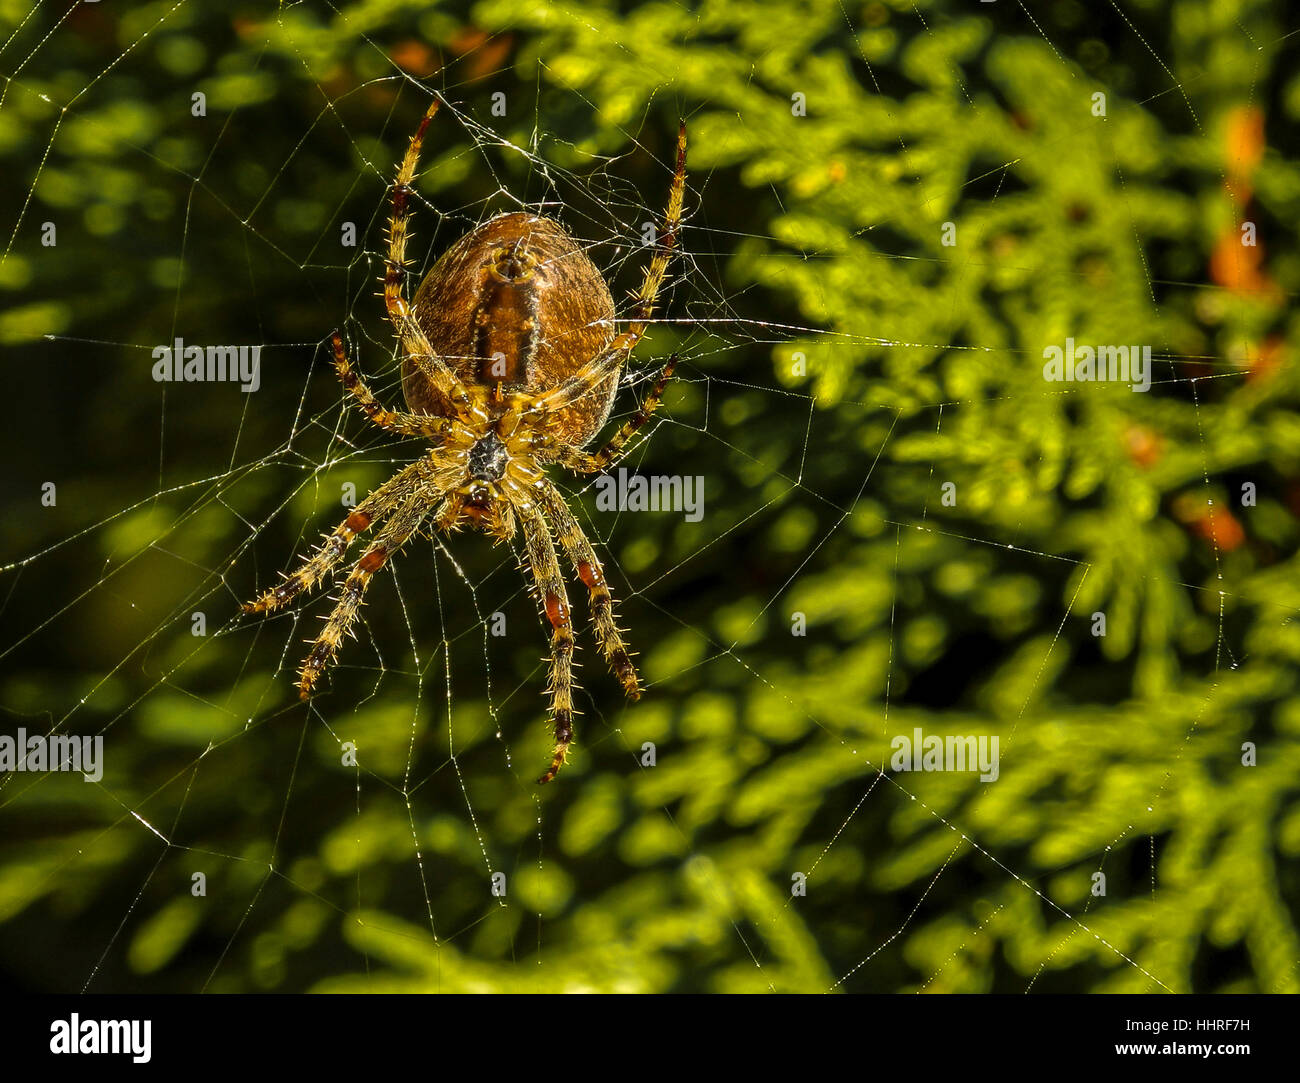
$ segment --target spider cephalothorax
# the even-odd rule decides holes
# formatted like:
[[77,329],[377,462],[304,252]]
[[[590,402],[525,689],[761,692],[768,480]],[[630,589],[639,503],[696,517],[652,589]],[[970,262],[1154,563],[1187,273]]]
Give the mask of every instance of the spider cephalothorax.
[[499,215],[471,231],[441,256],[408,305],[403,289],[409,198],[425,131],[438,106],[433,103],[412,138],[394,186],[384,290],[386,308],[401,343],[403,392],[410,412],[383,408],[350,364],[339,332],[332,336],[334,363],[341,382],[371,421],[387,431],[429,439],[430,451],[366,496],[295,573],[245,607],[249,613],[277,610],[333,572],[356,536],[377,525],[379,534],[356,562],[299,673],[300,695],[306,699],[355,620],[373,574],[427,522],[444,532],[472,524],[505,541],[522,529],[526,561],[543,614],[552,628],[550,691],[556,750],[541,783],[555,778],[573,739],[573,635],[569,603],[554,543],[558,542],[589,594],[593,627],[604,658],[630,698],[640,697],[639,679],[614,618],[612,599],[594,549],[544,469],[554,463],[583,474],[602,472],[619,458],[627,441],[655,409],[676,361],[671,357],[638,412],[594,455],[583,451],[609,416],[623,363],[644,333],[676,242],[685,184],[685,126],[679,129],[676,163],[663,234],[654,251],[625,332],[617,335],[614,304],[605,281],[578,244],[553,219],[521,212]]

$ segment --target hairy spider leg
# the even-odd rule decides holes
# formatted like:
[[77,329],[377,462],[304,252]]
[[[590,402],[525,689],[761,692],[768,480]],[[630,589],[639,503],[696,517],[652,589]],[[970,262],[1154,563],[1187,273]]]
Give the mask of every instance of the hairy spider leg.
[[411,138],[394,183],[383,294],[388,315],[396,330],[403,351],[419,368],[432,387],[450,403],[463,409],[469,407],[469,397],[465,388],[440,355],[435,352],[415,318],[402,290],[406,263],[405,253],[410,217],[408,205],[425,133],[441,102],[435,98]]
[[519,504],[518,511],[525,538],[528,561],[545,616],[552,626],[549,691],[552,697],[551,714],[553,719],[555,745],[550,766],[538,780],[539,785],[553,780],[567,759],[568,749],[574,737],[573,724],[573,656],[575,645],[568,598],[551,535],[542,512],[535,504]]
[[637,672],[615,619],[614,602],[599,561],[589,540],[558,489],[547,479],[542,488],[544,507],[556,525],[558,539],[576,573],[588,590],[591,618],[597,640],[607,664],[629,698],[637,700],[641,694]]
[[245,613],[270,613],[282,608],[302,592],[312,589],[341,561],[356,536],[382,520],[424,485],[425,460],[419,460],[406,467],[368,495],[331,533],[324,535],[324,541],[313,555],[305,556],[303,565],[291,575],[285,575],[278,586],[267,590],[253,602],[247,603],[241,607]]
[[452,491],[447,497],[434,524],[434,528],[439,532],[449,534],[458,529],[458,522],[465,508],[466,498],[464,492]]
[[391,515],[375,541],[367,548],[350,573],[320,635],[316,639],[299,672],[299,692],[302,699],[308,699],[316,681],[325,668],[331,664],[344,636],[348,634],[358,614],[363,597],[375,572],[408,541],[426,518],[441,492],[433,486],[422,485],[412,491]]
[[618,369],[644,335],[660,290],[665,280],[670,259],[675,249],[680,227],[685,187],[687,140],[684,121],[679,128],[674,176],[665,215],[665,229],[645,274],[641,288],[636,297],[628,329],[612,341],[605,351],[568,379],[537,399],[535,409],[549,411],[562,409],[597,387],[614,371]]
[[[655,301],[666,277],[670,259],[676,247],[684,199],[687,153],[687,136],[685,122],[680,122],[678,135],[674,176],[665,213],[665,229],[645,274],[633,313],[632,322],[622,338],[629,340],[623,348],[630,351],[644,333],[646,324],[652,314]],[[619,348],[617,338],[612,348]]]
[[600,450],[592,454],[561,446],[554,451],[555,461],[579,474],[591,474],[603,472],[621,458],[624,447],[637,430],[646,423],[660,404],[663,392],[672,375],[678,360],[678,354],[672,354],[653,387],[636,414],[623,425]]
[[368,387],[363,377],[353,369],[346,353],[340,333],[336,329],[332,334],[333,361],[337,375],[344,388],[355,400],[370,421],[382,429],[408,436],[420,436],[433,440],[439,439],[445,425],[444,420],[402,411],[393,411],[382,406]]

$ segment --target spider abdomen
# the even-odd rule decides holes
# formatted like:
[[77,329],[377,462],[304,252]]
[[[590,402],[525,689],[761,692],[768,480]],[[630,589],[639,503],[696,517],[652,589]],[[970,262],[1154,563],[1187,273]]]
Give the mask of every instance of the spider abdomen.
[[[432,346],[464,384],[541,392],[553,388],[601,354],[615,336],[613,299],[603,277],[576,241],[553,219],[522,212],[499,215],[472,230],[445,252],[421,283],[413,302],[413,314]],[[575,448],[586,444],[607,419],[618,378],[616,371],[592,392],[557,413],[557,427],[563,440]],[[413,362],[403,363],[403,392],[412,411],[441,415],[448,413],[447,405]]]

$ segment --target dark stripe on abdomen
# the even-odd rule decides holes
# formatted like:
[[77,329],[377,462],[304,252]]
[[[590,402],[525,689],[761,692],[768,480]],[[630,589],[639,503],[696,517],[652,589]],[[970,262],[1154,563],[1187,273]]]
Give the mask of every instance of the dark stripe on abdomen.
[[473,316],[473,336],[476,364],[481,381],[489,385],[494,383],[521,384],[526,382],[528,369],[536,345],[537,278],[533,276],[518,282],[503,282],[485,273],[480,291],[480,299]]

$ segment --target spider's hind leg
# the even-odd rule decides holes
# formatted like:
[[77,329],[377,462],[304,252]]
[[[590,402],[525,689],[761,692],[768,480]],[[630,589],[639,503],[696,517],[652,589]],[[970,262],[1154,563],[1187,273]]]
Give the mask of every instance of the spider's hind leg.
[[388,245],[383,282],[383,295],[387,314],[394,327],[403,351],[442,399],[461,409],[470,407],[468,392],[443,358],[434,350],[416,318],[403,292],[410,216],[409,205],[425,133],[440,104],[439,99],[434,99],[411,138],[392,187],[392,209],[388,230]]
[[[679,126],[674,175],[664,219],[664,229],[644,276],[641,288],[636,295],[627,330],[614,338],[605,350],[576,373],[537,399],[535,408],[546,411],[560,410],[588,394],[621,366],[644,336],[665,280],[670,262],[676,248],[681,226],[685,188],[687,139],[685,124]],[[624,441],[637,426],[633,425],[618,434]],[[671,373],[675,358],[669,361],[663,383]],[[657,391],[653,397],[657,406]]]
[[356,401],[362,411],[372,423],[385,430],[409,436],[420,436],[433,440],[439,439],[443,431],[443,426],[439,419],[425,415],[386,409],[376,398],[361,375],[353,368],[346,352],[340,333],[336,329],[331,336],[334,366],[339,379],[345,389]]
[[678,354],[673,354],[665,365],[650,392],[635,415],[626,422],[602,448],[593,454],[568,448],[558,448],[556,454],[556,461],[575,472],[588,475],[603,472],[619,460],[628,441],[650,418],[659,406],[665,389],[672,376],[678,360]]
[[687,135],[685,123],[681,122],[679,128],[676,150],[674,174],[664,218],[664,232],[646,270],[641,289],[637,296],[631,324],[623,336],[623,347],[629,351],[644,334],[646,324],[650,319],[660,290],[665,280],[670,259],[675,250],[681,225],[685,189],[687,154]]

